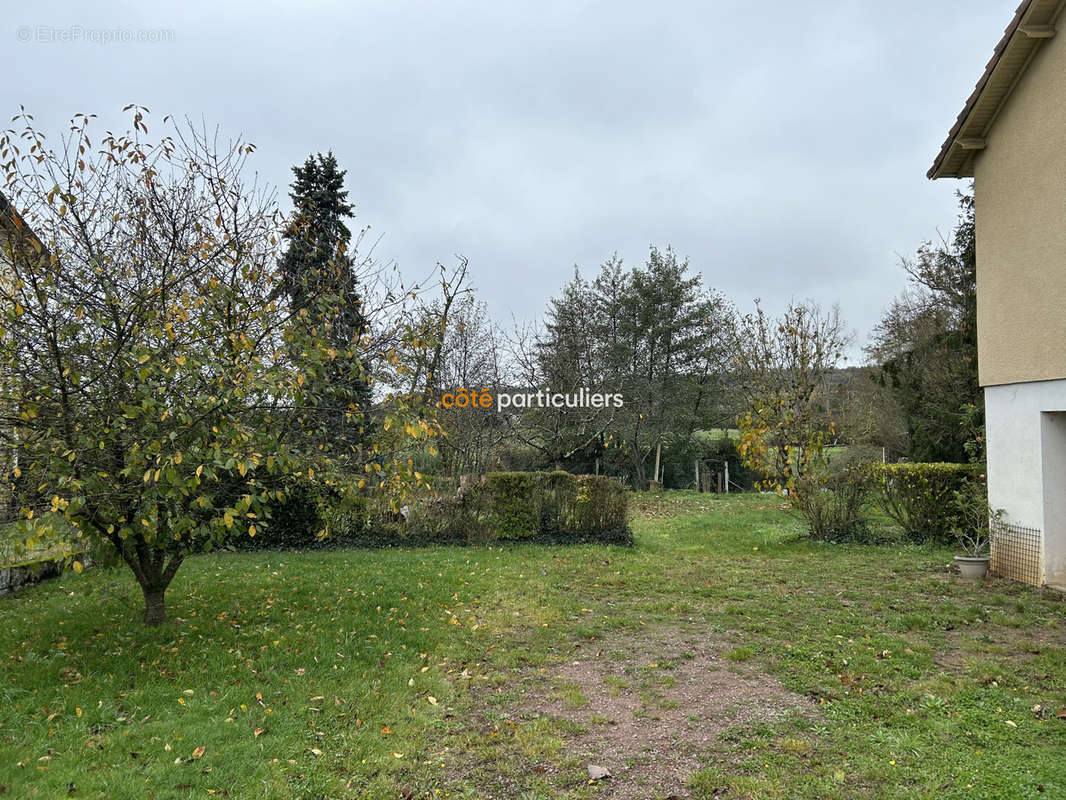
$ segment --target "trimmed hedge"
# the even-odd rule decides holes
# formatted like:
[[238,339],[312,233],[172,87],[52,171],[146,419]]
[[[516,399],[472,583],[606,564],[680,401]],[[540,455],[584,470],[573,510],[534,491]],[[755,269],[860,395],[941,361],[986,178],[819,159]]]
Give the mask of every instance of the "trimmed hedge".
[[531,541],[549,543],[593,542],[632,544],[633,538],[627,524],[628,492],[620,482],[605,476],[575,475],[562,471],[550,472],[510,472],[488,473],[476,484],[466,490],[415,505],[407,525],[410,535],[433,542],[480,543]]
[[945,545],[954,543],[952,528],[956,526],[959,511],[955,495],[968,484],[978,479],[979,466],[974,464],[930,463],[875,464],[868,465],[873,486],[878,493],[880,508],[902,528],[909,540],[918,543],[931,542]]
[[[570,543],[589,542],[633,544],[633,538],[627,523],[628,492],[620,482],[606,476],[578,475],[561,472],[490,472],[464,491],[454,487],[414,499],[399,515],[381,501],[366,495],[341,496],[332,492],[324,496],[321,488],[302,480],[287,486],[285,497],[271,506],[269,519],[256,537],[239,536],[227,543],[231,549],[242,550],[412,546],[435,544],[486,544],[508,542]],[[330,531],[327,539],[318,538],[323,529]]]

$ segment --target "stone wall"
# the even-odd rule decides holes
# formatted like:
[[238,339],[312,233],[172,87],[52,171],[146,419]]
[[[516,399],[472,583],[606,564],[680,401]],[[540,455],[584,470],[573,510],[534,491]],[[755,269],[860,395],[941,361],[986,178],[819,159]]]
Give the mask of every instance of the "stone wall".
[[[11,594],[23,586],[30,585],[58,576],[63,572],[66,561],[63,557],[0,568],[0,596]],[[90,566],[91,560],[87,555],[83,554],[78,558],[85,567]]]

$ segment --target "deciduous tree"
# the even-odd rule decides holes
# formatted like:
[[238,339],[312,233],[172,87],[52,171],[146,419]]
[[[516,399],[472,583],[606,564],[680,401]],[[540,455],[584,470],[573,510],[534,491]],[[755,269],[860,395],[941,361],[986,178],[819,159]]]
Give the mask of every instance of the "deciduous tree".
[[789,489],[819,461],[833,432],[833,422],[825,408],[825,379],[839,362],[850,339],[836,308],[824,313],[814,302],[799,303],[791,302],[780,318],[771,318],[756,302],[756,311],[741,318],[737,333],[733,374],[744,405],[739,421],[741,437],[738,448],[746,464],[764,475],[763,485],[781,491]]
[[[55,148],[24,113],[22,129],[0,135],[5,191],[35,234],[26,241],[6,241],[12,269],[0,289],[0,438],[18,454],[13,486],[28,545],[65,536],[52,521],[61,514],[74,525],[75,535],[109,542],[141,585],[148,624],[165,619],[164,593],[188,554],[217,546],[232,535],[256,535],[282,477],[330,472],[330,459],[300,448],[320,423],[321,377],[348,353],[329,340],[313,336],[308,316],[329,314],[339,297],[330,291],[309,295],[296,311],[277,299],[280,220],[271,193],[245,181],[245,165],[254,147],[243,140],[217,147],[217,134],[163,120],[170,134],[149,140],[146,110],[134,107],[131,130],[92,139],[90,118],[79,114],[65,139]],[[360,480],[398,499],[414,479],[406,461],[393,456],[405,443],[433,435],[433,425],[400,397],[377,410],[385,431],[363,460]]]
[[983,397],[978,383],[976,329],[976,256],[973,195],[959,193],[959,221],[949,240],[923,243],[914,259],[902,259],[902,266],[909,276],[910,286],[885,312],[866,351],[872,361],[881,367],[880,381],[892,389],[906,419],[909,455],[917,461],[966,461],[965,407],[974,406],[983,413]]

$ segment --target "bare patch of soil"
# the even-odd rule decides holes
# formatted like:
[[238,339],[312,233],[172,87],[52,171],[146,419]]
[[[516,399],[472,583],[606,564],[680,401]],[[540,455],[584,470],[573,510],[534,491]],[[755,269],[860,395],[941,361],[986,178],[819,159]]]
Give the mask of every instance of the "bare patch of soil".
[[810,701],[784,689],[779,682],[745,661],[749,655],[743,648],[731,649],[695,628],[686,630],[668,629],[587,643],[576,649],[573,659],[550,670],[515,710],[523,716],[544,715],[577,723],[582,731],[566,741],[564,756],[611,770],[596,796],[624,800],[687,796],[688,778],[702,766],[701,758],[721,733],[732,726],[774,721],[793,710],[810,709]]
[[946,634],[946,644],[938,649],[933,657],[935,663],[941,668],[954,673],[963,673],[972,660],[994,658],[1017,665],[1026,663],[1046,650],[1066,648],[1066,632],[1057,626],[1040,626],[1010,627],[986,622],[982,624],[953,629]]

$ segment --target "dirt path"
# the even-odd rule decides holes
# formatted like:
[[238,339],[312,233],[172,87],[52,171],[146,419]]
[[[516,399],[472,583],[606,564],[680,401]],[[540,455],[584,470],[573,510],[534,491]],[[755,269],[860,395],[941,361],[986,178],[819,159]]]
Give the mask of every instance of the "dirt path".
[[566,740],[564,756],[610,770],[611,777],[603,780],[597,796],[617,800],[688,797],[688,779],[706,763],[700,759],[717,737],[732,726],[775,720],[792,711],[810,709],[809,701],[785,690],[777,680],[744,662],[744,650],[732,650],[697,629],[641,631],[639,636],[620,636],[576,647],[574,658],[538,678],[514,712],[524,717],[544,715],[573,722],[581,732]]

